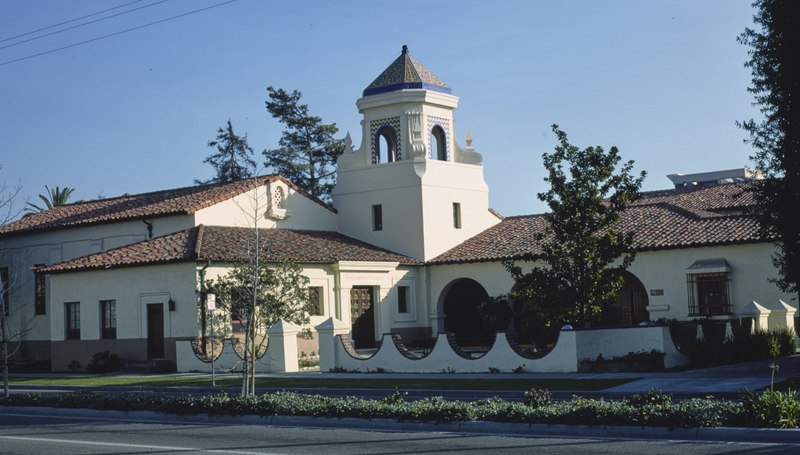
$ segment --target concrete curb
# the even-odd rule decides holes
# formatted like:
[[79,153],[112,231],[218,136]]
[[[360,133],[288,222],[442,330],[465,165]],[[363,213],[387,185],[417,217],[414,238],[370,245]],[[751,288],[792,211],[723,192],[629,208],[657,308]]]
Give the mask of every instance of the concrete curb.
[[555,425],[475,421],[463,422],[439,422],[401,421],[390,419],[372,419],[293,416],[249,416],[173,415],[150,411],[122,411],[36,407],[0,407],[0,412],[87,419],[92,419],[176,423],[207,423],[219,425],[263,425],[301,427],[375,430],[516,435],[520,436],[610,439],[665,440],[783,444],[800,445],[800,429],[738,428],[729,427],[709,428],[680,428],[617,426]]

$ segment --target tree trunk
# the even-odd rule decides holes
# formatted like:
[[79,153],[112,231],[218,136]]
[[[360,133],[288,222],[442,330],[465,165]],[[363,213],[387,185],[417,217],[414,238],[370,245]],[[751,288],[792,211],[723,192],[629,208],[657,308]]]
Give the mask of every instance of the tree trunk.
[[250,326],[251,322],[248,322],[245,328],[244,356],[243,362],[242,377],[242,381],[241,396],[246,396],[249,389],[249,354],[250,350],[249,346],[251,341],[250,340]]
[[[9,397],[10,391],[9,391],[8,350],[8,332],[7,315],[0,315],[0,336],[2,336],[2,350],[3,372],[3,385],[4,397]],[[0,307],[0,311],[4,311],[4,309]]]

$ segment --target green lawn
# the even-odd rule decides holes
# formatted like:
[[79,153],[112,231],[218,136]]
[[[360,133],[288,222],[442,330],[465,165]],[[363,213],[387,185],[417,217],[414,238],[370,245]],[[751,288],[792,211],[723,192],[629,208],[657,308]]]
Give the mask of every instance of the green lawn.
[[[565,378],[543,379],[511,378],[492,379],[468,378],[371,378],[366,374],[364,378],[304,378],[292,377],[280,378],[276,377],[258,378],[256,383],[257,387],[285,388],[350,388],[401,389],[462,390],[525,390],[533,388],[543,388],[555,391],[596,391],[626,383],[635,378],[613,379],[569,379]],[[207,387],[211,385],[210,377],[188,376],[81,376],[76,377],[63,377],[41,378],[17,377],[11,378],[11,386],[84,386],[88,387],[123,386],[192,387]],[[234,376],[217,377],[217,385],[221,387],[235,387],[241,385],[241,378]]]

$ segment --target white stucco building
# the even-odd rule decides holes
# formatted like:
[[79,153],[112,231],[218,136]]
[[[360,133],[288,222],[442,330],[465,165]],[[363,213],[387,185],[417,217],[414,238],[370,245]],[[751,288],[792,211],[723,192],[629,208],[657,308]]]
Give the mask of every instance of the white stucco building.
[[[231,264],[246,257],[247,236],[251,231],[253,201],[260,201],[255,218],[270,246],[262,253],[268,261],[279,262],[284,256],[302,265],[319,300],[319,309],[311,318],[312,327],[332,317],[350,328],[356,346],[371,346],[386,333],[399,333],[407,340],[425,340],[445,330],[467,338],[485,335],[475,306],[485,297],[506,294],[515,284],[501,262],[539,251],[533,235],[542,228],[543,218],[537,215],[504,218],[490,209],[481,158],[466,137],[464,147],[458,143],[453,118],[459,99],[435,76],[404,50],[400,56],[366,88],[356,104],[363,118],[362,143],[356,149],[347,137],[345,153],[338,159],[338,177],[331,206],[309,196],[281,176],[267,176],[230,183],[190,187],[70,204],[39,213],[0,227],[0,266],[13,328],[27,328],[19,358],[47,363],[53,370],[64,370],[73,358],[85,365],[95,352],[110,351],[127,360],[164,359],[176,363],[176,343],[196,338],[201,328],[198,291],[202,280],[224,274]],[[735,173],[728,172],[695,186],[691,176],[679,176],[677,188],[648,194],[625,213],[624,226],[636,232],[637,259],[629,270],[613,323],[621,326],[659,319],[756,317],[758,321],[787,313],[779,302],[796,305],[796,295],[786,295],[768,281],[777,274],[770,261],[775,245],[761,234],[749,210],[754,203]]]

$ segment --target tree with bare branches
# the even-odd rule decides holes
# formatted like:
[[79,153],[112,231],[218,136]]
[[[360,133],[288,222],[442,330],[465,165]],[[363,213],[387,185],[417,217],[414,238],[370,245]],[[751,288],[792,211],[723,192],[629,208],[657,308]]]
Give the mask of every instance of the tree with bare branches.
[[[0,359],[2,363],[3,377],[3,392],[6,398],[9,394],[9,367],[10,359],[20,348],[22,339],[30,330],[32,321],[25,322],[19,316],[21,308],[12,304],[10,297],[11,291],[18,279],[16,272],[13,268],[7,266],[8,247],[4,238],[0,235]],[[0,226],[4,225],[18,217],[20,213],[15,204],[16,199],[20,192],[21,184],[9,185],[3,180],[0,184]]]

